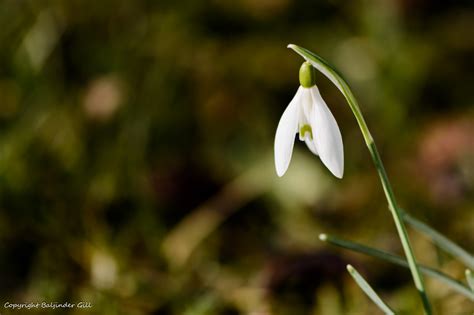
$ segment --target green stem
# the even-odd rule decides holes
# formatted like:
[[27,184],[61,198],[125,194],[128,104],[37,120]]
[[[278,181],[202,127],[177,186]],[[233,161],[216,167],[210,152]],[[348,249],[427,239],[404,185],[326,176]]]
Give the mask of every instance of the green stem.
[[355,98],[346,82],[339,73],[323,59],[317,55],[301,47],[294,45],[287,46],[292,49],[303,57],[332,81],[344,95],[357,121],[381,181],[385,195],[397,229],[409,266],[414,282],[422,300],[424,309],[426,315],[432,314],[431,307],[426,292],[423,279],[418,267],[416,261],[408,236],[404,223],[402,219],[402,215],[397,203],[382,161],[371,134],[365,121],[362,113]]
[[407,232],[405,225],[403,221],[401,211],[396,201],[395,196],[380,156],[372,137],[364,120],[357,103],[353,103],[352,109],[355,114],[360,115],[361,119],[358,121],[359,125],[367,144],[370,153],[380,178],[390,211],[391,212],[404,250],[415,285],[420,294],[424,306],[425,312],[428,315],[432,313],[430,304],[426,292],[422,275],[419,270]]

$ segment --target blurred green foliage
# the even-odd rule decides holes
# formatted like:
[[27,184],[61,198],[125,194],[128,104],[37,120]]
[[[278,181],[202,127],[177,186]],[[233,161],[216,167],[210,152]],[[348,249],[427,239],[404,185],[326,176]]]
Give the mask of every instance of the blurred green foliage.
[[[336,180],[299,142],[288,173],[280,180],[273,171],[272,146],[278,119],[298,87],[298,69],[302,60],[285,47],[291,42],[307,47],[333,63],[349,79],[379,146],[401,205],[473,252],[474,248],[474,173],[473,52],[474,7],[471,0],[451,2],[421,0],[343,1],[238,0],[180,1],[53,1],[1,0],[0,5],[0,298],[0,314],[22,313],[4,308],[4,302],[53,301],[91,301],[92,309],[30,310],[30,314],[371,314],[377,311],[345,274],[345,263],[352,262],[391,306],[412,315],[419,306],[408,271],[320,244],[317,234],[329,232],[399,253],[400,247],[377,178],[355,122],[339,92],[322,75],[317,79],[320,90],[340,125],[345,145],[346,170],[344,180]],[[439,314],[470,314],[474,309],[472,303],[430,280],[427,288]],[[416,253],[423,263],[438,265],[461,280],[464,271],[461,264],[437,251],[422,236],[412,233]]]

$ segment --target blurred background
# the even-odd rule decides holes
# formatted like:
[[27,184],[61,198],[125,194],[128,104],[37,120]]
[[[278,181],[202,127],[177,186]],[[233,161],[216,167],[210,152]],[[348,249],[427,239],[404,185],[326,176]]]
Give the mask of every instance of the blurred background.
[[[273,140],[279,118],[298,88],[298,71],[302,59],[285,46],[292,42],[318,53],[337,67],[350,83],[378,145],[401,206],[469,250],[474,252],[474,99],[472,91],[474,80],[474,6],[472,1],[391,0],[373,1],[210,0],[206,1],[53,1],[1,0],[0,5],[0,297],[2,315],[25,313],[4,308],[4,303],[38,301],[71,302],[88,301],[94,305],[91,309],[30,310],[30,314],[249,314],[253,315],[302,314],[380,314],[348,276],[344,266],[349,262],[358,268],[390,306],[406,314],[419,314],[420,304],[408,270],[322,243],[317,239],[320,233],[329,233],[402,255],[401,247],[377,176],[357,124],[339,91],[324,76],[318,76],[318,87],[341,127],[345,148],[345,177],[339,181],[297,140],[291,166],[283,178],[277,178],[273,162]],[[424,236],[409,230],[418,259],[462,280],[464,265],[434,248]],[[433,279],[427,278],[429,294],[438,314],[473,314],[474,304]]]

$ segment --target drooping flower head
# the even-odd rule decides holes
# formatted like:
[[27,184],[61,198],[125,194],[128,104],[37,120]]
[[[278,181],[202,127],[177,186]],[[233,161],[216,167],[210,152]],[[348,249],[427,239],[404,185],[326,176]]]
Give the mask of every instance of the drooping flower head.
[[288,169],[291,159],[296,134],[299,134],[299,139],[305,142],[310,151],[314,154],[320,157],[321,160],[334,176],[342,179],[344,168],[343,143],[340,131],[336,121],[325,102],[322,98],[315,83],[315,68],[308,62],[304,62],[300,68],[299,75],[300,86],[295,95],[282,115],[276,131],[275,142],[274,147],[276,171],[278,176],[283,176]]

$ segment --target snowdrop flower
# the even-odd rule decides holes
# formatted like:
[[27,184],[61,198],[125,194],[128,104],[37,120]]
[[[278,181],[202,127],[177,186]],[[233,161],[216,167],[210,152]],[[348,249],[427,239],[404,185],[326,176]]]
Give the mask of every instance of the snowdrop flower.
[[304,62],[301,67],[299,73],[300,86],[295,95],[282,115],[277,128],[275,139],[274,148],[276,172],[279,177],[283,176],[288,168],[291,158],[296,134],[299,133],[299,139],[305,142],[310,151],[314,154],[319,156],[324,165],[328,168],[333,175],[339,178],[343,177],[344,161],[342,137],[336,121],[325,102],[322,98],[315,84],[315,70],[309,62]]

